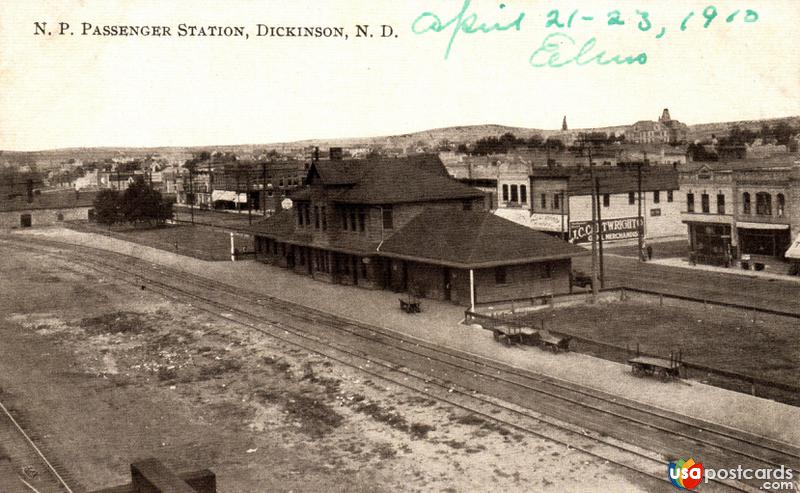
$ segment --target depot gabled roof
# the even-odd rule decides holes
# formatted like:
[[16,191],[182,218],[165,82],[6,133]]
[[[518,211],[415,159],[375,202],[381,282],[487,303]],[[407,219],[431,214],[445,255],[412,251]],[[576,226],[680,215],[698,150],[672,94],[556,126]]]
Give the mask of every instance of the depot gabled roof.
[[[361,160],[329,161],[315,162],[309,169],[307,180],[309,184],[320,183],[329,190],[329,196],[334,202],[352,204],[387,204],[421,202],[443,200],[480,198],[484,196],[484,192],[465,185],[450,177],[440,159],[436,155],[424,154],[402,158],[385,158]],[[291,195],[294,200],[307,200],[310,192],[306,189]]]
[[359,255],[377,255],[457,268],[485,268],[570,258],[590,254],[586,250],[544,233],[526,227],[484,211],[441,210],[429,208],[420,213],[403,227],[393,233],[386,231],[387,239],[380,243],[359,237],[341,237],[336,240],[315,244],[313,236],[309,232],[295,229],[292,210],[283,211],[248,228],[257,236],[263,236],[287,243],[343,252]]
[[569,258],[577,256],[588,255],[588,251],[547,234],[526,227],[484,211],[453,211],[426,209],[379,246],[379,255],[459,268],[483,268]]

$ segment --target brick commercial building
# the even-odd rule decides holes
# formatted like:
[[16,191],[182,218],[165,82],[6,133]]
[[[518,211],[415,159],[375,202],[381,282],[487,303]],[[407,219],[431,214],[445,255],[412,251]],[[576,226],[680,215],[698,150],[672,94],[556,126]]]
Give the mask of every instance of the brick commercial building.
[[[639,178],[638,170],[620,167],[597,167],[593,171],[598,183],[599,214],[602,224],[604,241],[613,241],[637,238],[640,223],[645,239],[683,235],[686,229],[680,222],[680,203],[678,195],[678,174],[676,170],[643,166],[641,177],[641,219],[640,214]],[[553,167],[534,169],[530,175],[528,183],[508,183],[501,191],[500,207],[496,211],[497,215],[533,229],[549,233],[577,243],[589,242],[591,238],[592,206],[592,176],[588,167]],[[501,200],[507,196],[509,201]]]
[[290,192],[301,187],[308,164],[301,161],[246,161],[242,160],[225,163],[200,163],[191,173],[185,168],[181,170],[181,175],[176,185],[177,200],[179,204],[190,205],[204,209],[220,209],[244,211],[249,209],[254,212],[271,214],[281,209],[281,204]]
[[685,207],[680,215],[688,230],[691,257],[697,262],[716,265],[730,265],[744,256],[752,256],[779,259],[783,259],[793,239],[800,237],[800,164],[793,163],[794,157],[764,161],[751,160],[727,162],[697,163],[682,170],[680,176],[681,190],[685,197]]
[[449,177],[438,156],[422,155],[405,158],[352,161],[318,161],[308,170],[307,187],[291,196],[294,206],[254,226],[256,258],[324,281],[378,289],[387,289],[467,305],[517,299],[530,299],[569,291],[571,257],[586,254],[584,250],[495,216],[488,211],[486,195]]
[[0,229],[21,228],[36,226],[56,224],[63,221],[78,220],[88,220],[91,216],[96,192],[62,191],[52,191],[48,192],[36,193],[4,200],[0,199]]

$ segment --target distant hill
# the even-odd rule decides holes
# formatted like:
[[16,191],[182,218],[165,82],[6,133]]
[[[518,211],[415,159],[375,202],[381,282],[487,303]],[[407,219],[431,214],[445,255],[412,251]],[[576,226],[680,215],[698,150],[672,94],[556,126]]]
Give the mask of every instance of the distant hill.
[[[68,148],[28,152],[0,151],[0,161],[21,164],[37,162],[43,167],[54,166],[71,158],[87,161],[100,161],[117,157],[140,158],[155,154],[179,162],[189,158],[193,152],[210,151],[234,152],[238,155],[247,156],[262,150],[279,149],[297,151],[315,146],[319,146],[324,149],[330,146],[355,147],[363,146],[367,147],[378,146],[386,148],[405,148],[418,144],[433,146],[445,140],[454,143],[472,142],[483,137],[498,136],[509,132],[518,137],[527,138],[537,134],[546,137],[563,135],[562,130],[555,130],[515,127],[491,124],[432,129],[406,134],[387,136],[325,139],[321,138],[282,143],[222,145],[159,147],[141,148],[129,147]],[[713,134],[719,136],[724,135],[735,125],[757,130],[764,124],[772,125],[783,120],[796,127],[800,127],[800,116],[782,118],[689,125],[688,140],[707,139]],[[583,132],[593,132],[619,133],[628,131],[630,125],[594,128],[571,129],[566,132],[571,135]]]
[[794,127],[800,127],[800,116],[760,120],[747,120],[730,122],[699,124],[689,126],[689,140],[702,140],[711,138],[712,135],[721,136],[726,135],[732,127],[736,126],[754,131],[759,130],[763,124],[773,125],[780,122],[785,122]]

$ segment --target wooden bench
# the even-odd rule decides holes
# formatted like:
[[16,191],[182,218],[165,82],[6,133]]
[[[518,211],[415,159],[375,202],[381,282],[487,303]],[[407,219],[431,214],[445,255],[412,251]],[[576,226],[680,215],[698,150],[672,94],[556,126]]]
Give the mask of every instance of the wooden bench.
[[543,331],[539,333],[539,344],[542,349],[548,349],[555,353],[562,351],[567,352],[569,351],[569,344],[572,338],[569,336],[557,336]]
[[655,357],[643,356],[638,356],[627,361],[632,367],[633,375],[639,377],[654,376],[663,380],[680,377],[680,362],[674,359],[664,359]]
[[417,313],[421,313],[421,308],[419,300],[412,300],[410,297],[408,300],[400,299],[399,298],[401,310],[405,311],[407,313],[412,314]]

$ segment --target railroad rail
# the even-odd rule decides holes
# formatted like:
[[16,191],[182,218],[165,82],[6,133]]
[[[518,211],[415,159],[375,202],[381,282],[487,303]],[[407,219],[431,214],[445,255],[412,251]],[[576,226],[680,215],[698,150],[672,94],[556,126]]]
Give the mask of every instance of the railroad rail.
[[[263,327],[263,319],[268,317],[271,325],[299,337],[300,341],[286,341],[308,350],[309,341],[325,344],[319,353],[334,350],[354,358],[361,358],[407,377],[410,373],[406,364],[397,365],[398,354],[387,354],[386,348],[405,354],[398,359],[407,364],[412,357],[441,365],[454,375],[471,373],[492,383],[496,397],[512,402],[520,390],[538,394],[537,402],[548,398],[550,406],[538,406],[545,411],[537,417],[570,436],[555,439],[579,449],[573,442],[577,436],[590,436],[574,430],[576,417],[563,412],[565,403],[583,412],[577,419],[577,425],[587,422],[600,429],[592,438],[605,446],[635,454],[629,447],[620,447],[621,443],[641,440],[654,445],[662,468],[666,458],[691,452],[702,453],[707,462],[714,456],[730,459],[730,455],[766,466],[788,465],[796,470],[800,453],[791,445],[702,422],[661,410],[624,400],[573,384],[538,375],[475,355],[437,346],[383,328],[366,325],[258,293],[246,291],[173,269],[156,271],[173,282],[161,281],[144,273],[153,274],[151,264],[131,257],[102,250],[46,240],[42,243],[82,252],[79,262],[93,269],[101,268],[117,272],[130,282],[143,282],[160,293],[174,299],[182,296],[210,306],[197,308],[229,320],[234,316],[244,318],[237,321],[268,335],[282,339],[280,332],[276,335]],[[371,343],[358,353],[353,351],[354,344],[332,344],[323,330],[311,335],[309,327],[299,328],[284,321],[274,319],[274,310],[267,316],[253,312],[253,305],[281,310],[292,318],[305,320],[323,328],[330,328]],[[221,292],[244,301],[245,309],[189,290],[190,286],[201,287],[217,295]],[[434,383],[452,394],[454,383],[422,377],[426,384]],[[613,428],[619,439],[610,441],[599,434],[607,431]],[[459,393],[474,398],[467,383]],[[108,262],[111,257],[121,260],[124,267]],[[653,461],[652,455],[639,453],[640,457]],[[531,418],[529,408],[516,416],[527,415]],[[584,447],[586,452],[597,457],[597,453]],[[554,415],[561,423],[545,417]],[[230,312],[223,316],[217,314],[220,310]],[[93,259],[87,262],[87,251]]]
[[23,425],[20,418],[13,413],[7,406],[0,401],[0,444],[9,456],[11,466],[7,468],[0,468],[0,487],[9,489],[3,492],[64,493],[73,493],[76,486],[74,481],[66,471],[49,458]]

